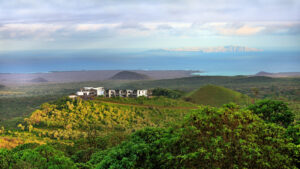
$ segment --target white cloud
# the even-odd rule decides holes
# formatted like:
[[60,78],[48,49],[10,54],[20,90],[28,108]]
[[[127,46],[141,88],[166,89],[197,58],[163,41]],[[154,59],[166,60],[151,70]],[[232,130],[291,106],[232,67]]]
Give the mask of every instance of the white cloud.
[[233,35],[237,35],[246,36],[258,34],[260,32],[266,28],[262,26],[252,26],[244,25],[244,26],[236,28],[232,27],[231,28],[225,27],[217,27],[216,30],[222,35],[226,35],[228,36]]
[[51,24],[5,24],[0,27],[0,31],[11,31],[9,30],[15,31],[19,31],[33,33],[39,31],[54,32],[64,27],[63,25]]
[[96,31],[102,29],[111,28],[109,29],[117,27],[120,24],[78,24],[74,27],[76,27],[75,30],[78,31]]
[[50,24],[6,24],[1,26],[0,27],[0,38],[5,39],[17,39],[15,40],[22,39],[32,39],[34,40],[41,39],[45,41],[54,41],[53,35],[54,35],[65,27],[64,25]]

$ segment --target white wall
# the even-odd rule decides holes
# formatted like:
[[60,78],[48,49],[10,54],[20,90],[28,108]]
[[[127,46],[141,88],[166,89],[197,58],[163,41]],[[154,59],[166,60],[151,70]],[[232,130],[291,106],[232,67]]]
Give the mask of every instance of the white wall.
[[147,90],[137,90],[137,97],[143,96],[147,97]]

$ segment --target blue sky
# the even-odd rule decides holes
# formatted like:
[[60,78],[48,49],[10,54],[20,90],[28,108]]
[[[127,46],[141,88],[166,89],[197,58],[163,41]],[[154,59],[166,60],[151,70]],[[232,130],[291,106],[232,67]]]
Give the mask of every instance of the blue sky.
[[49,49],[107,49],[116,48],[120,49],[135,48],[145,49],[162,48],[199,47],[207,47],[233,45],[245,46],[269,50],[300,50],[300,0],[294,0],[172,0],[149,0],[145,1],[137,0],[64,0],[0,0],[0,51],[32,50]]

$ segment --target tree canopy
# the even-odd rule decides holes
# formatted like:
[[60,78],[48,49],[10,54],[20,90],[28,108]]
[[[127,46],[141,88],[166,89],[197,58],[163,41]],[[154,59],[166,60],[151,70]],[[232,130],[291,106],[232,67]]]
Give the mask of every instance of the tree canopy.
[[247,108],[250,110],[254,113],[256,114],[264,120],[268,122],[271,122],[279,124],[285,127],[288,127],[294,120],[294,115],[290,109],[288,108],[287,104],[282,101],[270,100],[266,99],[268,100],[262,100],[258,101],[254,104],[251,105]]
[[182,125],[178,128],[171,128],[167,129],[157,128],[147,128],[136,132],[131,136],[129,140],[124,142],[120,145],[107,150],[97,152],[92,157],[91,162],[97,168],[296,168],[297,158],[299,158],[299,148],[294,144],[288,138],[284,137],[286,129],[278,125],[271,123],[266,123],[257,116],[252,114],[249,110],[244,110],[240,109],[236,106],[227,106],[221,109],[206,107],[196,110],[187,115]]
[[156,88],[152,90],[152,95],[155,96],[164,96],[170,98],[177,99],[175,98],[180,98],[183,94],[182,92],[175,90],[160,88]]

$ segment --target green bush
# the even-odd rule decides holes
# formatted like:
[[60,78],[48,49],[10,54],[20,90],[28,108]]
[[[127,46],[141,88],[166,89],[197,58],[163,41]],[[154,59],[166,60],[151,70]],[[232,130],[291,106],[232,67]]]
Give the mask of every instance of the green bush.
[[0,168],[3,169],[9,168],[12,158],[13,153],[9,150],[5,149],[0,149]]
[[[168,130],[159,128],[146,128],[136,132],[131,136],[129,141],[126,141],[119,145],[110,149],[98,152],[93,155],[90,161],[96,168],[116,168],[114,169],[121,168],[163,168],[165,160],[166,162],[168,158],[165,158],[165,151],[161,151],[161,142],[168,138],[171,142],[173,136]],[[173,168],[170,165],[166,168]]]
[[152,90],[152,95],[155,96],[164,96],[169,98],[176,99],[182,97],[183,93],[179,91],[168,89],[160,88],[156,88]]
[[3,167],[6,168],[29,168],[50,169],[57,169],[55,168],[64,169],[69,169],[76,168],[75,164],[74,163],[70,158],[66,157],[62,151],[56,150],[52,147],[48,145],[42,145],[32,149],[32,146],[29,146],[29,148],[19,148],[14,150],[14,152],[11,157],[7,152],[6,158],[10,157],[8,161],[4,165],[9,167]]
[[295,123],[297,124],[293,124],[289,126],[288,126],[286,135],[291,138],[295,144],[299,145],[300,143],[300,122]]
[[252,111],[252,112],[256,114],[264,120],[268,122],[271,122],[279,124],[285,127],[288,127],[294,120],[294,115],[290,109],[288,108],[287,104],[282,101],[270,100],[261,100],[250,106],[247,108]]
[[194,111],[187,115],[181,127],[177,128],[164,129],[158,128],[148,128],[135,132],[129,139],[118,146],[102,151],[95,153],[90,161],[96,168],[295,168],[299,158],[299,148],[285,137],[286,129],[276,124],[270,123],[266,123],[248,110],[241,110],[236,106],[231,104],[219,109],[215,108],[205,107]]

